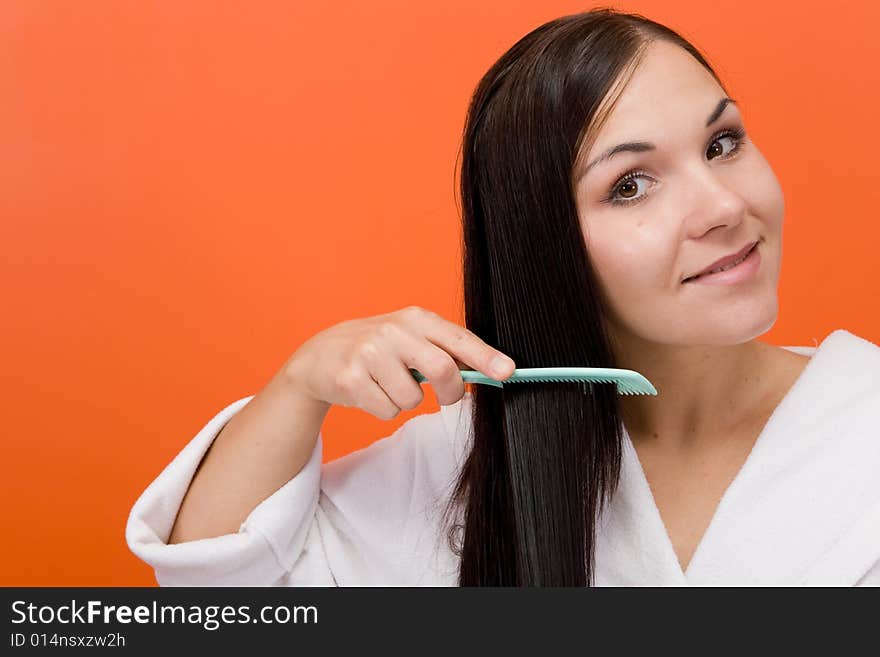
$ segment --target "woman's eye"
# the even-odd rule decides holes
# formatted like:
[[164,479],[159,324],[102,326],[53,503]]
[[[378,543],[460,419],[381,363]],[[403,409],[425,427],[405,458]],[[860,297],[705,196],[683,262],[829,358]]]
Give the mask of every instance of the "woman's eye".
[[[629,172],[620,178],[612,187],[608,196],[601,201],[613,205],[628,205],[636,203],[647,197],[645,193],[648,184],[638,185],[639,180],[654,181],[645,171],[638,170]],[[741,128],[723,130],[712,137],[706,152],[707,158],[711,160],[719,158],[727,159],[739,152],[745,140],[745,130]],[[724,144],[725,140],[731,144],[725,151]]]
[[[716,138],[710,145],[707,155],[711,159],[715,159],[710,153],[717,153],[717,155],[723,156],[728,155],[737,150],[740,144],[740,140],[734,135],[730,134],[726,134]],[[732,144],[730,150],[725,153],[723,147],[719,153],[717,148],[713,148],[718,144],[720,144],[725,140],[729,140]]]
[[640,185],[637,182],[651,179],[644,172],[634,171],[627,174],[616,183],[610,196],[604,200],[614,205],[619,205],[633,203],[644,197],[644,193],[647,187],[647,183]]

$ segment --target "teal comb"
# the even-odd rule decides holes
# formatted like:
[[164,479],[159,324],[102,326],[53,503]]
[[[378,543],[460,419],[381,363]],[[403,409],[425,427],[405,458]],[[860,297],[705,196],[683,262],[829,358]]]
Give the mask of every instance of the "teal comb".
[[[469,370],[461,370],[463,382],[490,385],[503,388],[504,384],[543,382],[559,382],[616,383],[618,394],[635,395],[643,394],[657,395],[656,389],[645,377],[634,370],[611,368],[573,367],[550,367],[546,368],[525,368],[515,369],[513,375],[502,381],[488,377],[477,371]],[[426,377],[411,367],[410,371],[419,383],[427,381]]]

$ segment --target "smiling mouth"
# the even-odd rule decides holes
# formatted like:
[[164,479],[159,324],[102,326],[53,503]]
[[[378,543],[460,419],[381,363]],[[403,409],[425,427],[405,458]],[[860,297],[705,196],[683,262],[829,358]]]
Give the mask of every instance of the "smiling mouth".
[[682,284],[689,282],[701,277],[719,273],[732,269],[742,264],[756,248],[760,240],[755,242],[749,250],[734,262],[719,268],[700,274],[688,277],[682,281]]

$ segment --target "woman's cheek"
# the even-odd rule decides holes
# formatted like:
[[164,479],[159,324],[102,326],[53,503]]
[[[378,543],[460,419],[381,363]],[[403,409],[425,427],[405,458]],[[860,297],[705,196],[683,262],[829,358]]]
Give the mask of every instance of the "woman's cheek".
[[741,193],[748,202],[751,210],[758,219],[769,229],[771,234],[765,237],[772,237],[773,231],[781,228],[783,220],[785,203],[783,190],[775,173],[767,160],[758,152],[759,157],[755,158],[755,167],[744,175],[741,182]]

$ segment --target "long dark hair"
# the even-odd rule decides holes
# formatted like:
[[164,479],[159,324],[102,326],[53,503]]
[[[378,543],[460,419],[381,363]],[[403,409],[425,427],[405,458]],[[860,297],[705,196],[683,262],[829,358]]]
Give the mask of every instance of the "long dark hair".
[[[651,42],[662,39],[681,46],[719,79],[705,58],[678,33],[642,16],[604,7],[555,19],[530,32],[511,47],[480,80],[469,107],[462,143],[461,192],[466,328],[513,358],[519,368],[562,366],[616,367],[600,291],[590,261],[576,209],[573,173],[579,153],[586,149],[612,108],[617,94]],[[458,523],[448,529],[451,549],[460,556],[460,586],[590,586],[594,583],[595,530],[599,514],[616,488],[620,471],[622,432],[617,393],[613,384],[546,383],[538,385],[472,386],[473,443],[446,510],[462,510]]]

